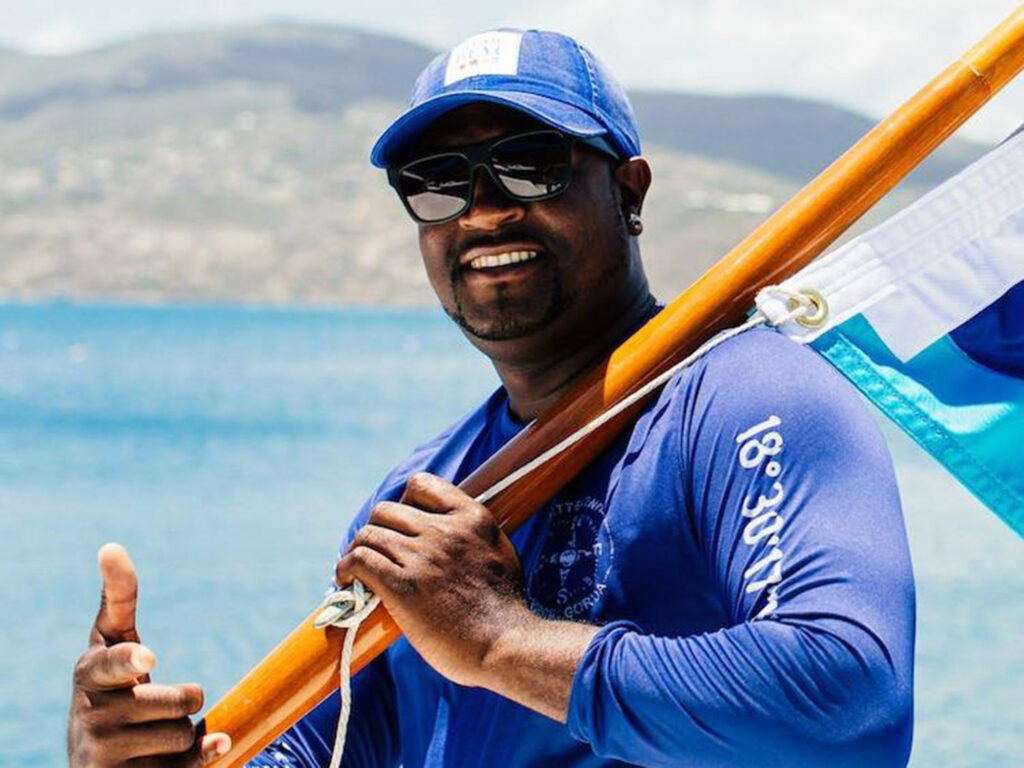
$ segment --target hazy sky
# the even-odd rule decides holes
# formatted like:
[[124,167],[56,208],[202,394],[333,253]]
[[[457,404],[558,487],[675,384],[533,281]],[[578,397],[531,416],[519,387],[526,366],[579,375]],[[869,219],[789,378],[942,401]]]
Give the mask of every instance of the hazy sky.
[[[827,99],[879,117],[888,112],[967,48],[1019,4],[1013,0],[563,0],[525,0],[518,2],[431,0],[245,0],[0,0],[0,43],[52,55],[149,31],[278,19],[322,21],[390,32],[437,47],[448,47],[476,31],[502,25],[556,29],[574,35],[606,61],[626,85],[733,93],[756,92],[784,93]],[[995,141],[1024,121],[1024,80],[1011,85],[968,125],[967,135]]]

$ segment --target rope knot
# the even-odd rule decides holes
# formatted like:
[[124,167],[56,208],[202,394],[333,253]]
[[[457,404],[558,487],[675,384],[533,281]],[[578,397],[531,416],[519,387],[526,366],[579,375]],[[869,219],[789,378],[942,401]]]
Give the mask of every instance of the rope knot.
[[357,627],[378,606],[379,598],[369,590],[357,578],[348,588],[340,588],[328,594],[321,605],[321,610],[314,620],[314,625],[318,630],[330,626],[347,629]]
[[356,578],[349,587],[337,589],[326,596],[320,607],[320,611],[314,619],[314,628],[321,629],[332,627],[346,629],[339,665],[339,682],[340,708],[338,722],[330,764],[330,768],[338,768],[344,749],[351,706],[350,669],[355,637],[361,624],[376,608],[381,600]]

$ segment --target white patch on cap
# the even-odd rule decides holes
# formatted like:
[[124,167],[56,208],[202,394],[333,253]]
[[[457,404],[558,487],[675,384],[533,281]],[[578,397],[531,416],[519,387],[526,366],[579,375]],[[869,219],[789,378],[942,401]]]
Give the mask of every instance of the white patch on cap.
[[480,75],[517,75],[522,34],[517,32],[492,31],[474,35],[452,49],[448,59],[444,81],[445,87],[468,77]]

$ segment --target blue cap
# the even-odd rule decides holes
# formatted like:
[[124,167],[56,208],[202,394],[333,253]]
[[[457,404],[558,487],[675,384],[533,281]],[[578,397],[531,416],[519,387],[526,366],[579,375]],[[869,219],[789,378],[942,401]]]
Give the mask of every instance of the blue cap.
[[383,169],[403,158],[429,124],[448,111],[472,102],[487,101],[517,109],[568,134],[581,137],[603,136],[623,158],[641,154],[640,141],[633,111],[624,90],[598,59],[574,39],[558,33],[534,30],[500,29],[475,35],[434,59],[417,78],[409,109],[397,118],[378,139],[371,152],[371,163]]

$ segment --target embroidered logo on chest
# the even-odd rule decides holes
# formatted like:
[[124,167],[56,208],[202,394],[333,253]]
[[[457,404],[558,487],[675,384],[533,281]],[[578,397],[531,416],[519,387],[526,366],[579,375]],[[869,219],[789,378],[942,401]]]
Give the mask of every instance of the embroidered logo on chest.
[[552,509],[541,550],[529,578],[528,593],[533,609],[541,614],[570,619],[589,615],[604,593],[614,558],[614,544],[606,521],[604,503],[590,496],[578,500],[557,502]]

